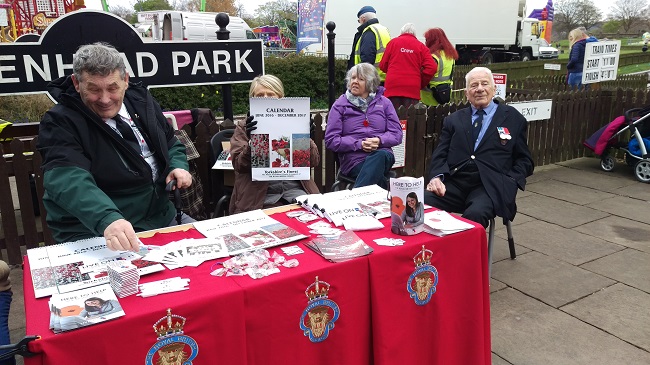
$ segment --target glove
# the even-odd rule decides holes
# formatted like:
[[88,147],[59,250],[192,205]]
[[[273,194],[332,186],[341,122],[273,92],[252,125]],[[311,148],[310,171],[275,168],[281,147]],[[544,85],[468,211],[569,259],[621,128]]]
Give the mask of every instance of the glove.
[[254,116],[248,116],[246,120],[245,127],[246,133],[249,138],[250,138],[250,136],[251,132],[257,129],[256,124],[257,126],[257,121],[254,121]]

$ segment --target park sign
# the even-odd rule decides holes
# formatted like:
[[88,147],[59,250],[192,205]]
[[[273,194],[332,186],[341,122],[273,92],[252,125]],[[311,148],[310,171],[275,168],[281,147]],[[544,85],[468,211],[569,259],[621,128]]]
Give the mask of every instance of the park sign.
[[610,41],[586,42],[585,55],[583,66],[582,84],[587,84],[606,81],[616,80],[620,53],[621,44],[620,40],[614,40]]
[[186,41],[145,42],[130,24],[111,13],[87,10],[78,10],[61,17],[49,26],[41,36],[32,41],[8,43],[0,43],[0,95],[39,93],[45,92],[47,83],[62,76],[72,74],[73,55],[81,45],[99,42],[112,44],[123,56],[131,82],[139,82],[148,87],[219,84],[245,83],[264,73],[263,49],[261,40]]

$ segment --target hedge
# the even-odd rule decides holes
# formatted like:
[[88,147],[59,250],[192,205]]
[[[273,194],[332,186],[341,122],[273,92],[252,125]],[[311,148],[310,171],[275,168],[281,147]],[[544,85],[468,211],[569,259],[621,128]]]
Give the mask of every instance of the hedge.
[[[311,97],[311,109],[328,109],[328,77],[327,58],[321,57],[292,55],[282,58],[268,57],[264,59],[265,73],[275,75],[283,81],[286,97]],[[220,84],[201,86],[171,87],[150,89],[152,93],[164,110],[182,110],[200,107],[211,108],[217,115],[221,115],[223,108],[223,103]],[[245,114],[248,110],[248,93],[250,83],[232,85],[233,105],[234,114]],[[347,60],[335,60],[335,77],[336,97],[344,92],[344,79],[347,66]]]

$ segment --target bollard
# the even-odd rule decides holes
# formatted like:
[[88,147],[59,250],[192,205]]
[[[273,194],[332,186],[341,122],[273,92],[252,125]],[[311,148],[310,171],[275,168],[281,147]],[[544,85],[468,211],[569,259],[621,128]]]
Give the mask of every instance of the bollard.
[[335,38],[336,34],[334,32],[336,25],[334,22],[330,21],[325,25],[328,31],[327,35],[328,41],[328,103],[330,110],[336,98],[335,93],[335,61],[334,57],[335,53]]

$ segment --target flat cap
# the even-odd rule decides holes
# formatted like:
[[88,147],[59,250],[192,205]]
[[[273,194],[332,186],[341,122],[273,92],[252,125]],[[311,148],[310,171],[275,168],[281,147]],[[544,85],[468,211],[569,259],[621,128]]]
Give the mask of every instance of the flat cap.
[[358,19],[361,15],[369,12],[376,13],[376,10],[371,6],[363,6],[359,11],[357,15],[357,17]]

